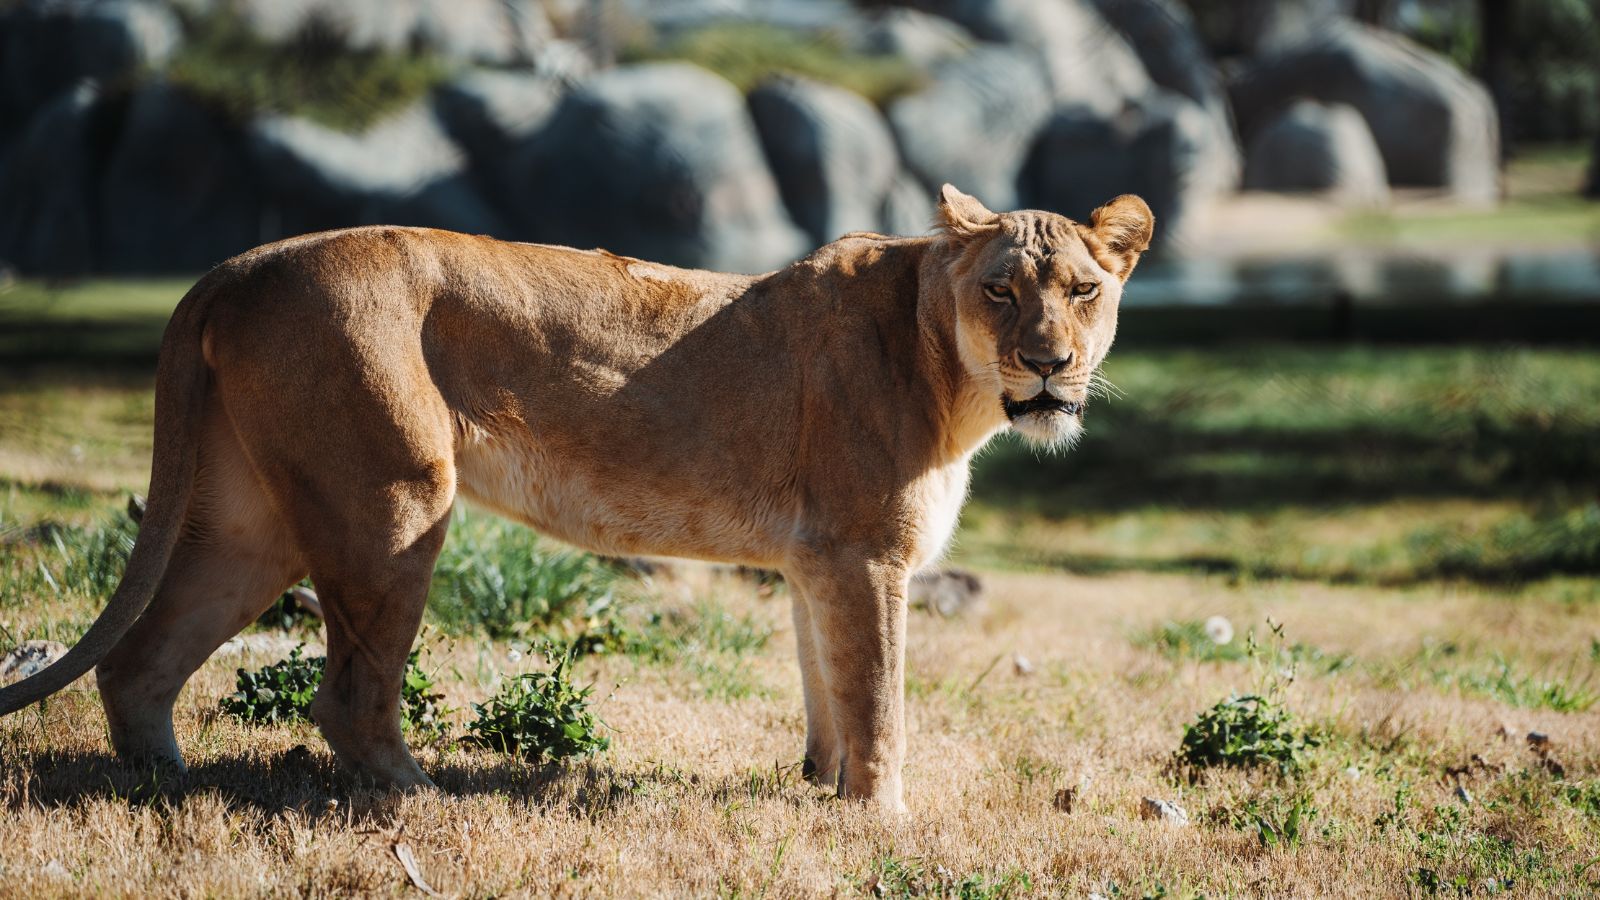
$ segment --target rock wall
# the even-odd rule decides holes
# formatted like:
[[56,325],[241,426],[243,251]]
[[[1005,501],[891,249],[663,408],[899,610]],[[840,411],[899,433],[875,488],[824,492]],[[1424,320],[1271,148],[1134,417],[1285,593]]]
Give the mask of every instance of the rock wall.
[[[839,0],[727,0],[712,5],[621,3],[646,31],[665,36],[727,20],[814,31],[868,59],[899,59],[922,75],[921,85],[881,105],[814,78],[775,76],[743,93],[717,75],[684,62],[641,63],[594,70],[577,35],[562,40],[537,0],[16,0],[0,6],[0,261],[28,274],[196,272],[255,245],[306,231],[379,222],[434,226],[513,239],[595,246],[670,263],[745,271],[772,269],[849,230],[920,233],[931,225],[931,199],[946,180],[999,209],[1031,204],[1079,217],[1121,191],[1144,194],[1162,222],[1155,252],[1174,251],[1207,205],[1241,186],[1259,190],[1324,192],[1368,204],[1385,202],[1389,184],[1431,187],[1462,201],[1492,202],[1498,190],[1495,111],[1482,87],[1444,60],[1400,38],[1345,21],[1328,3],[1265,4],[1226,79],[1216,63],[1215,21],[1196,21],[1177,0],[918,0],[850,6]],[[428,54],[451,73],[431,94],[360,129],[340,129],[301,114],[239,113],[204,100],[171,76],[199,23],[220,16],[291,53],[305,41],[373,54]]]

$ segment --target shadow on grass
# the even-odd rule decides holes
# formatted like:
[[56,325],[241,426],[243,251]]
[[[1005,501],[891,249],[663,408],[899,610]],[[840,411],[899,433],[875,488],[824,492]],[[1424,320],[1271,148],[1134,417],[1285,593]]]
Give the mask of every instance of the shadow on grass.
[[[407,793],[374,788],[345,772],[329,753],[299,745],[284,752],[229,755],[192,766],[186,770],[124,762],[106,751],[47,751],[7,754],[0,767],[20,775],[7,786],[3,806],[35,805],[47,808],[71,808],[92,800],[118,800],[131,806],[154,805],[180,806],[195,796],[219,796],[231,806],[253,809],[272,818],[292,815],[312,820],[333,816],[380,828],[392,823]],[[532,764],[508,757],[487,758],[452,758],[423,767],[444,797],[492,795],[533,806],[562,808],[575,817],[595,819],[612,815],[633,801],[666,792],[708,797],[719,806],[742,800],[787,799],[796,806],[825,796],[799,778],[799,764],[710,779],[660,763],[642,767],[618,768],[593,760],[571,765]]]
[[1111,408],[1090,421],[1096,436],[1068,454],[1048,456],[1007,440],[978,460],[972,493],[981,500],[1056,517],[1089,511],[1113,512],[1152,506],[1246,511],[1267,510],[1287,505],[1455,498],[1524,500],[1535,494],[1586,494],[1600,486],[1600,440],[1593,429],[1581,423],[1498,422],[1484,418],[1430,429],[1427,423],[1396,422],[1392,427],[1206,429],[1162,420],[1157,414]]

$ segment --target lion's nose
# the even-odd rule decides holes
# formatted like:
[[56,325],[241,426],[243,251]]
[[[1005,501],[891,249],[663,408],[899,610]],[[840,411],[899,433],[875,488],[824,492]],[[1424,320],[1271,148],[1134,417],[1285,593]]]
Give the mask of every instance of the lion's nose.
[[1043,378],[1047,378],[1059,371],[1063,370],[1072,363],[1074,354],[1070,352],[1064,357],[1043,360],[1030,357],[1019,352],[1018,357],[1025,366],[1038,374]]

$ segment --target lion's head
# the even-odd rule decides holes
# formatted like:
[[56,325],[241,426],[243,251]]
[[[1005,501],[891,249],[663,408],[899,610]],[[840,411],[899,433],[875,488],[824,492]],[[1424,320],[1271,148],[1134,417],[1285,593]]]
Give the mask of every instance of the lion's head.
[[949,270],[956,303],[956,337],[962,360],[970,376],[986,389],[990,387],[1011,425],[1031,443],[1048,446],[1069,445],[1079,434],[1092,379],[1114,339],[1123,284],[1150,243],[1154,218],[1143,199],[1123,194],[1092,213],[1088,226],[1050,212],[1027,210],[996,214],[971,197],[946,184],[940,193],[939,225],[955,247]]

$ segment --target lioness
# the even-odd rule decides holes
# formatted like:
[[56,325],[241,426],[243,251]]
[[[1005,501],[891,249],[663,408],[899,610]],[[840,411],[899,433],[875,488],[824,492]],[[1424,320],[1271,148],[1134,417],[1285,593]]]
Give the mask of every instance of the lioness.
[[804,773],[843,795],[902,809],[903,665],[907,578],[942,554],[966,494],[970,456],[1007,424],[1038,445],[1067,445],[1079,434],[1090,378],[1112,344],[1122,286],[1151,239],[1154,218],[1143,200],[1123,195],[1093,213],[1088,226],[1036,210],[998,214],[946,184],[932,236],[847,235],[788,267],[758,278],[678,269],[614,255],[413,228],[369,227],[304,236],[258,248],[217,266],[181,300],[166,331],[158,364],[154,459],[147,511],[121,586],[81,642],[51,667],[0,692],[0,715],[57,692],[95,664],[115,750],[125,758],[181,762],[171,718],[179,689],[212,652],[309,572],[325,608],[328,658],[312,714],[341,762],[378,783],[404,787],[430,784],[402,741],[398,708],[402,672],[422,617],[430,578],[458,494],[561,539],[602,554],[682,556],[781,570],[791,584],[807,720]]

